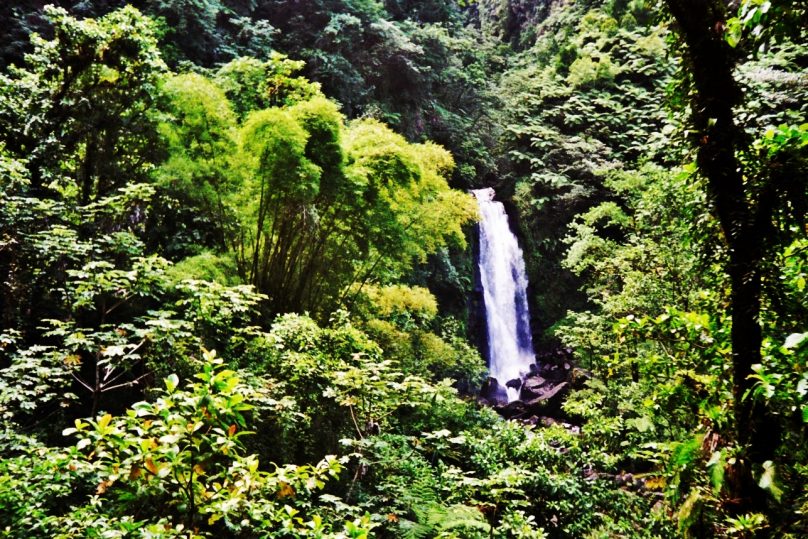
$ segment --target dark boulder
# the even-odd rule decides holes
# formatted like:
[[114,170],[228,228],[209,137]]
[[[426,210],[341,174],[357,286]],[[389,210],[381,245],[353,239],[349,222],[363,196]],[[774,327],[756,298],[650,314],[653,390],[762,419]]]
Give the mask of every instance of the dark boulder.
[[545,427],[550,427],[550,426],[558,424],[559,422],[553,418],[544,416],[540,418],[539,417],[540,424]]
[[506,419],[518,419],[524,417],[527,411],[526,403],[520,400],[515,400],[503,405],[495,407],[499,414],[503,416]]
[[495,378],[489,377],[483,384],[480,395],[486,401],[495,406],[501,405],[505,406],[508,402],[507,391],[505,387],[501,386]]
[[540,416],[557,416],[561,411],[561,407],[570,387],[567,382],[563,382],[543,392],[540,396],[539,396],[525,403],[530,413]]
[[505,383],[506,387],[516,389],[518,392],[522,385],[522,379],[520,378],[515,378]]
[[574,367],[569,375],[569,380],[572,387],[577,390],[584,388],[587,382],[593,378],[593,376],[591,372],[584,369],[578,367]]
[[567,378],[567,371],[557,365],[547,364],[543,364],[540,370],[540,375],[544,378],[550,382],[554,384],[558,383],[565,382]]
[[524,400],[531,400],[541,396],[547,388],[547,381],[539,375],[527,377],[522,385],[520,398]]

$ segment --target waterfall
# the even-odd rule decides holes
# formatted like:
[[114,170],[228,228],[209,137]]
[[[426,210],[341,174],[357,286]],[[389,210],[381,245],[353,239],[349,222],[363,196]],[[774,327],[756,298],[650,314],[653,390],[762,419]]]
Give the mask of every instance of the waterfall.
[[[511,380],[522,379],[530,370],[530,365],[535,362],[527,300],[527,279],[523,255],[516,238],[510,229],[507,215],[503,204],[494,200],[495,191],[489,188],[472,191],[478,202],[481,215],[479,227],[479,270],[484,299],[488,343],[490,376],[496,379],[502,388]],[[518,399],[519,392],[517,388],[507,387],[508,401]]]

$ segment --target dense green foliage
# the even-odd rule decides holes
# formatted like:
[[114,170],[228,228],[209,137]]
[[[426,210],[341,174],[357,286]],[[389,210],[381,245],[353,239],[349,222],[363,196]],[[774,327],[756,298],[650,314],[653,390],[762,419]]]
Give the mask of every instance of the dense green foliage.
[[[802,537],[808,534],[808,227],[808,96],[805,9],[800,2],[743,0],[731,14],[723,1],[371,0],[82,0],[45,8],[31,0],[0,5],[0,140],[0,537],[545,538]],[[525,252],[540,361],[576,362],[565,399],[554,416],[506,421],[474,397],[485,378],[485,363],[470,342],[481,329],[467,303],[473,289],[474,198],[457,188],[493,186],[505,203]]]

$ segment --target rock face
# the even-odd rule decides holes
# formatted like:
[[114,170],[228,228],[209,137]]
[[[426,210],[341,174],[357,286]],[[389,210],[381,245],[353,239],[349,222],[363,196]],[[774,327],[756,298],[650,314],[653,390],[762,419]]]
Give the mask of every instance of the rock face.
[[477,17],[483,33],[489,36],[518,47],[529,46],[536,25],[548,17],[552,9],[557,5],[561,4],[562,0],[480,0],[472,5],[477,12]]

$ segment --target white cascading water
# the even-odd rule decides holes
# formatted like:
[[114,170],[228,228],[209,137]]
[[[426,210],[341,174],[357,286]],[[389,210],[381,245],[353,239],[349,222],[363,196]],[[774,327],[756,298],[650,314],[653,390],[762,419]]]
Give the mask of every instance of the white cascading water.
[[[511,380],[524,378],[535,358],[530,329],[530,320],[527,301],[527,279],[522,251],[509,226],[508,217],[502,203],[493,200],[496,193],[492,188],[472,191],[478,202],[481,215],[480,225],[479,270],[484,296],[488,342],[490,374],[502,388]],[[518,399],[519,392],[517,388],[507,387],[508,401]]]

